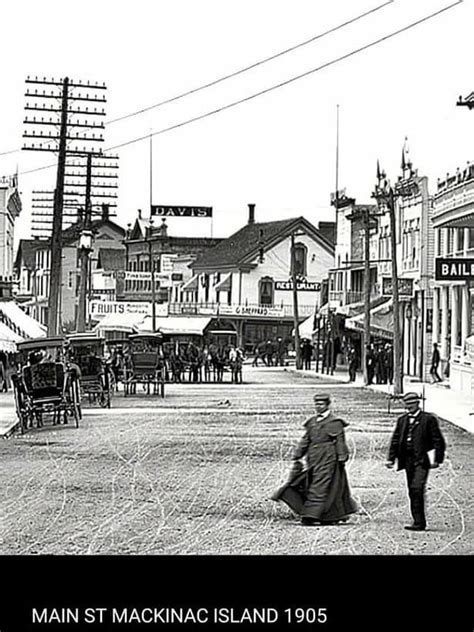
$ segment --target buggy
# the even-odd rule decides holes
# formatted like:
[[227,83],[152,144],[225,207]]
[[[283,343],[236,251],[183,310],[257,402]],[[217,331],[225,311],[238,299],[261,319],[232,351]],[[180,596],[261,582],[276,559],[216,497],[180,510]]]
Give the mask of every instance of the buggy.
[[12,378],[17,416],[19,420],[20,429],[22,433],[33,426],[42,427],[46,415],[51,415],[53,424],[68,423],[68,416],[73,418],[77,428],[81,417],[81,412],[78,394],[77,373],[65,363],[64,350],[64,338],[58,336],[46,338],[31,339],[17,344],[20,363],[20,369]]
[[159,394],[164,398],[165,369],[162,351],[162,334],[135,334],[128,337],[128,344],[125,350],[124,389],[124,396],[136,394],[136,388],[137,384],[142,384],[145,391],[149,395],[152,388],[152,394]]
[[70,334],[67,339],[68,351],[68,360],[76,366],[79,370],[79,380],[81,392],[88,396],[90,403],[98,402],[100,406],[110,408],[111,399],[110,376],[111,371],[104,355],[104,347],[105,339],[89,333]]

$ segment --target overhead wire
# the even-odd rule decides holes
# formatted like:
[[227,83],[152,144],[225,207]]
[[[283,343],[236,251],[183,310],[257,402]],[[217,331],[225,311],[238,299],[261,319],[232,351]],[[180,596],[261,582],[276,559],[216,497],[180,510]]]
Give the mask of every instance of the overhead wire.
[[[308,39],[252,64],[207,83],[174,96],[157,103],[105,122],[106,126],[134,117],[165,105],[174,102],[201,91],[244,73],[268,62],[294,51],[335,32],[368,16],[393,3],[396,0],[387,0],[387,1],[350,19],[331,28]],[[0,152],[0,156],[12,154],[22,151],[21,149],[16,149]]]
[[443,8],[373,41],[325,63],[317,67],[274,85],[215,109],[182,122],[154,132],[150,132],[146,135],[115,145],[106,149],[106,152],[121,148],[144,140],[148,140],[152,137],[171,131],[206,118],[242,104],[269,93],[345,60],[368,49],[411,29],[462,3],[464,0],[457,0],[457,1]]
[[[258,97],[269,93],[315,73],[325,69],[384,42],[428,21],[449,10],[461,4],[464,0],[457,0],[457,1],[425,16],[373,41],[331,60],[319,66],[274,85],[215,109],[162,129],[157,131],[152,131],[144,135],[104,149],[104,153],[122,148],[145,140],[149,140],[150,137],[160,135],[209,117],[250,101]],[[46,166],[20,172],[19,176],[54,167],[55,165]]]
[[[111,125],[139,115],[149,111],[174,102],[223,82],[234,77],[235,77],[276,59],[314,42],[358,21],[393,3],[396,0],[387,0],[387,1],[333,27],[306,40],[254,63],[250,65],[218,78],[196,87],[159,102],[110,120],[105,122],[105,125]],[[21,149],[12,149],[0,152],[0,156],[4,156],[22,151]]]
[[164,100],[155,104],[125,115],[118,117],[107,122],[109,125],[147,112],[151,110],[176,101],[218,84],[229,79],[237,76],[305,46],[318,40],[362,19],[391,4],[393,4],[394,0],[387,0],[387,1],[348,20],[308,39],[243,68],[195,88],[189,90],[173,97]]

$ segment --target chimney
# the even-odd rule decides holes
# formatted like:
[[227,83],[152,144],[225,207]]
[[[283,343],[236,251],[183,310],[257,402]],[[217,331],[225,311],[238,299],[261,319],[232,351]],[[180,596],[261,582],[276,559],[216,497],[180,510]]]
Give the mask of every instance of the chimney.
[[255,204],[248,204],[249,212],[248,220],[248,224],[254,224],[255,222]]
[[137,212],[138,214],[138,219],[142,219],[142,210],[140,209],[139,208]]
[[104,203],[103,205],[102,203],[102,220],[104,221],[108,221],[109,219],[109,205]]
[[166,219],[164,218],[162,218],[162,224],[160,227],[160,234],[162,237],[166,237],[167,235],[167,228]]

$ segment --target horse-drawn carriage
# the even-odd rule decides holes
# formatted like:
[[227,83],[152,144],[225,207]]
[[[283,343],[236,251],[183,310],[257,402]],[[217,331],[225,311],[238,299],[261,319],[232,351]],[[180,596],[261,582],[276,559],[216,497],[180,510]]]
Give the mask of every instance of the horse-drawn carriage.
[[46,338],[39,338],[17,343],[20,367],[17,373],[12,376],[16,409],[22,433],[34,425],[42,427],[46,416],[51,415],[53,424],[68,423],[68,417],[73,418],[77,428],[81,414],[77,372],[67,362],[64,352],[64,337],[57,336]]
[[111,396],[111,390],[110,379],[111,371],[107,361],[106,362],[104,351],[105,339],[95,335],[87,333],[70,334],[67,339],[68,345],[68,360],[78,367],[80,387],[83,394],[87,395],[90,403],[98,402],[100,406],[110,408]]
[[165,366],[162,351],[162,334],[136,334],[129,336],[124,353],[125,356],[124,383],[124,396],[132,395],[136,394],[136,390],[137,384],[142,384],[144,391],[148,394],[159,394],[164,398],[165,372]]

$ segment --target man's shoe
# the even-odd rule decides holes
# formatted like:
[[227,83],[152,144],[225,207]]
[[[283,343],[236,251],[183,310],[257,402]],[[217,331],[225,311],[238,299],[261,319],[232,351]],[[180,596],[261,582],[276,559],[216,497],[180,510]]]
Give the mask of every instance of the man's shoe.
[[427,528],[426,527],[425,525],[414,524],[403,527],[407,530],[412,531],[423,531]]

